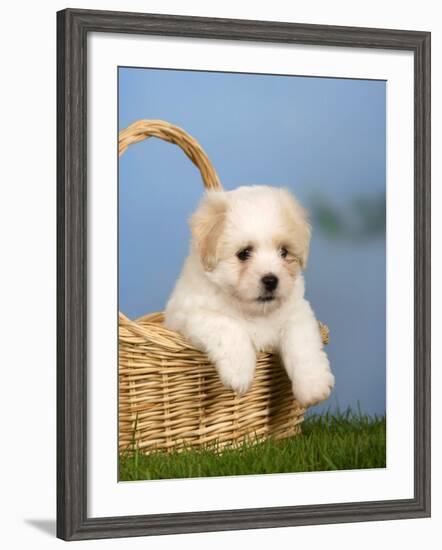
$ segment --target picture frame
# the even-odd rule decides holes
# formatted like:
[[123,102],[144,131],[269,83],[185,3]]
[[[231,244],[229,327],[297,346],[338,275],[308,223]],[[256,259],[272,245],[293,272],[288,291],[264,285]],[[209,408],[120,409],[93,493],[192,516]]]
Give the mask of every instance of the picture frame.
[[[430,33],[413,31],[180,16],[67,9],[57,13],[57,536],[65,540],[73,540],[263,528],[428,517],[430,513],[430,182]],[[294,44],[404,51],[412,52],[414,63],[414,406],[414,497],[404,499],[204,511],[97,517],[88,517],[88,408],[88,299],[88,230],[87,226],[88,188],[87,102],[88,92],[88,36],[92,33],[116,33],[198,39],[211,39],[279,44]]]

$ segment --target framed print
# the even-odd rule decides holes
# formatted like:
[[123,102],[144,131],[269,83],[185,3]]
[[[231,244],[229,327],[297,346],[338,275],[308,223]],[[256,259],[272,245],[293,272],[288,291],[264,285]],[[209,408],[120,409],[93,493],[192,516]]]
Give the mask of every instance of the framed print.
[[422,517],[430,516],[430,33],[424,32],[67,9],[57,14],[57,229],[58,333],[57,370],[57,536],[66,540],[134,536]]

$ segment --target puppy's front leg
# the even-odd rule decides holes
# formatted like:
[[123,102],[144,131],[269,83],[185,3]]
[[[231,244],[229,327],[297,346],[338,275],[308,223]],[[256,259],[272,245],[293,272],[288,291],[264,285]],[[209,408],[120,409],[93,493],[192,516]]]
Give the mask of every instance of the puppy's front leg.
[[304,407],[316,404],[328,398],[333,387],[335,379],[330,369],[328,358],[324,351],[318,323],[308,302],[304,299],[299,305],[299,309],[288,321],[282,332],[280,347],[281,356],[288,375],[291,381],[295,398]]
[[246,331],[233,319],[205,312],[198,314],[192,314],[186,320],[184,332],[187,338],[197,347],[204,350],[215,365],[221,380],[224,385],[240,394],[244,394],[251,386],[256,366],[256,352]]

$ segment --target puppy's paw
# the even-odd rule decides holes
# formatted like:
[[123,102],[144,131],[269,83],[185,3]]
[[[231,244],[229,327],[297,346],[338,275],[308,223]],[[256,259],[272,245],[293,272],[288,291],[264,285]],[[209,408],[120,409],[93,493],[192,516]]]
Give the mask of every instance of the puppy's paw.
[[227,354],[222,358],[216,361],[217,370],[223,385],[241,395],[245,394],[249,389],[252,384],[254,376],[256,364],[256,355],[252,348],[242,350],[236,349],[235,353]]
[[321,361],[305,365],[295,373],[292,380],[294,397],[302,407],[307,407],[312,406],[326,400],[329,396],[335,384],[335,378],[328,365],[328,361],[325,357],[325,361]]

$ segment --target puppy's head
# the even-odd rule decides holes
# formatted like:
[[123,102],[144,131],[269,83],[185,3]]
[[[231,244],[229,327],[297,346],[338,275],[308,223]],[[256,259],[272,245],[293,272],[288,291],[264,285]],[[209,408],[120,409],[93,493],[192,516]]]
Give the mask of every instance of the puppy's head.
[[240,302],[243,308],[251,313],[262,313],[277,308],[288,296],[292,290],[296,278],[307,261],[310,238],[310,228],[305,211],[287,189],[274,188],[266,186],[248,186],[225,192],[209,192],[191,219],[191,227],[194,245],[194,251],[198,256],[206,274],[221,290]]

